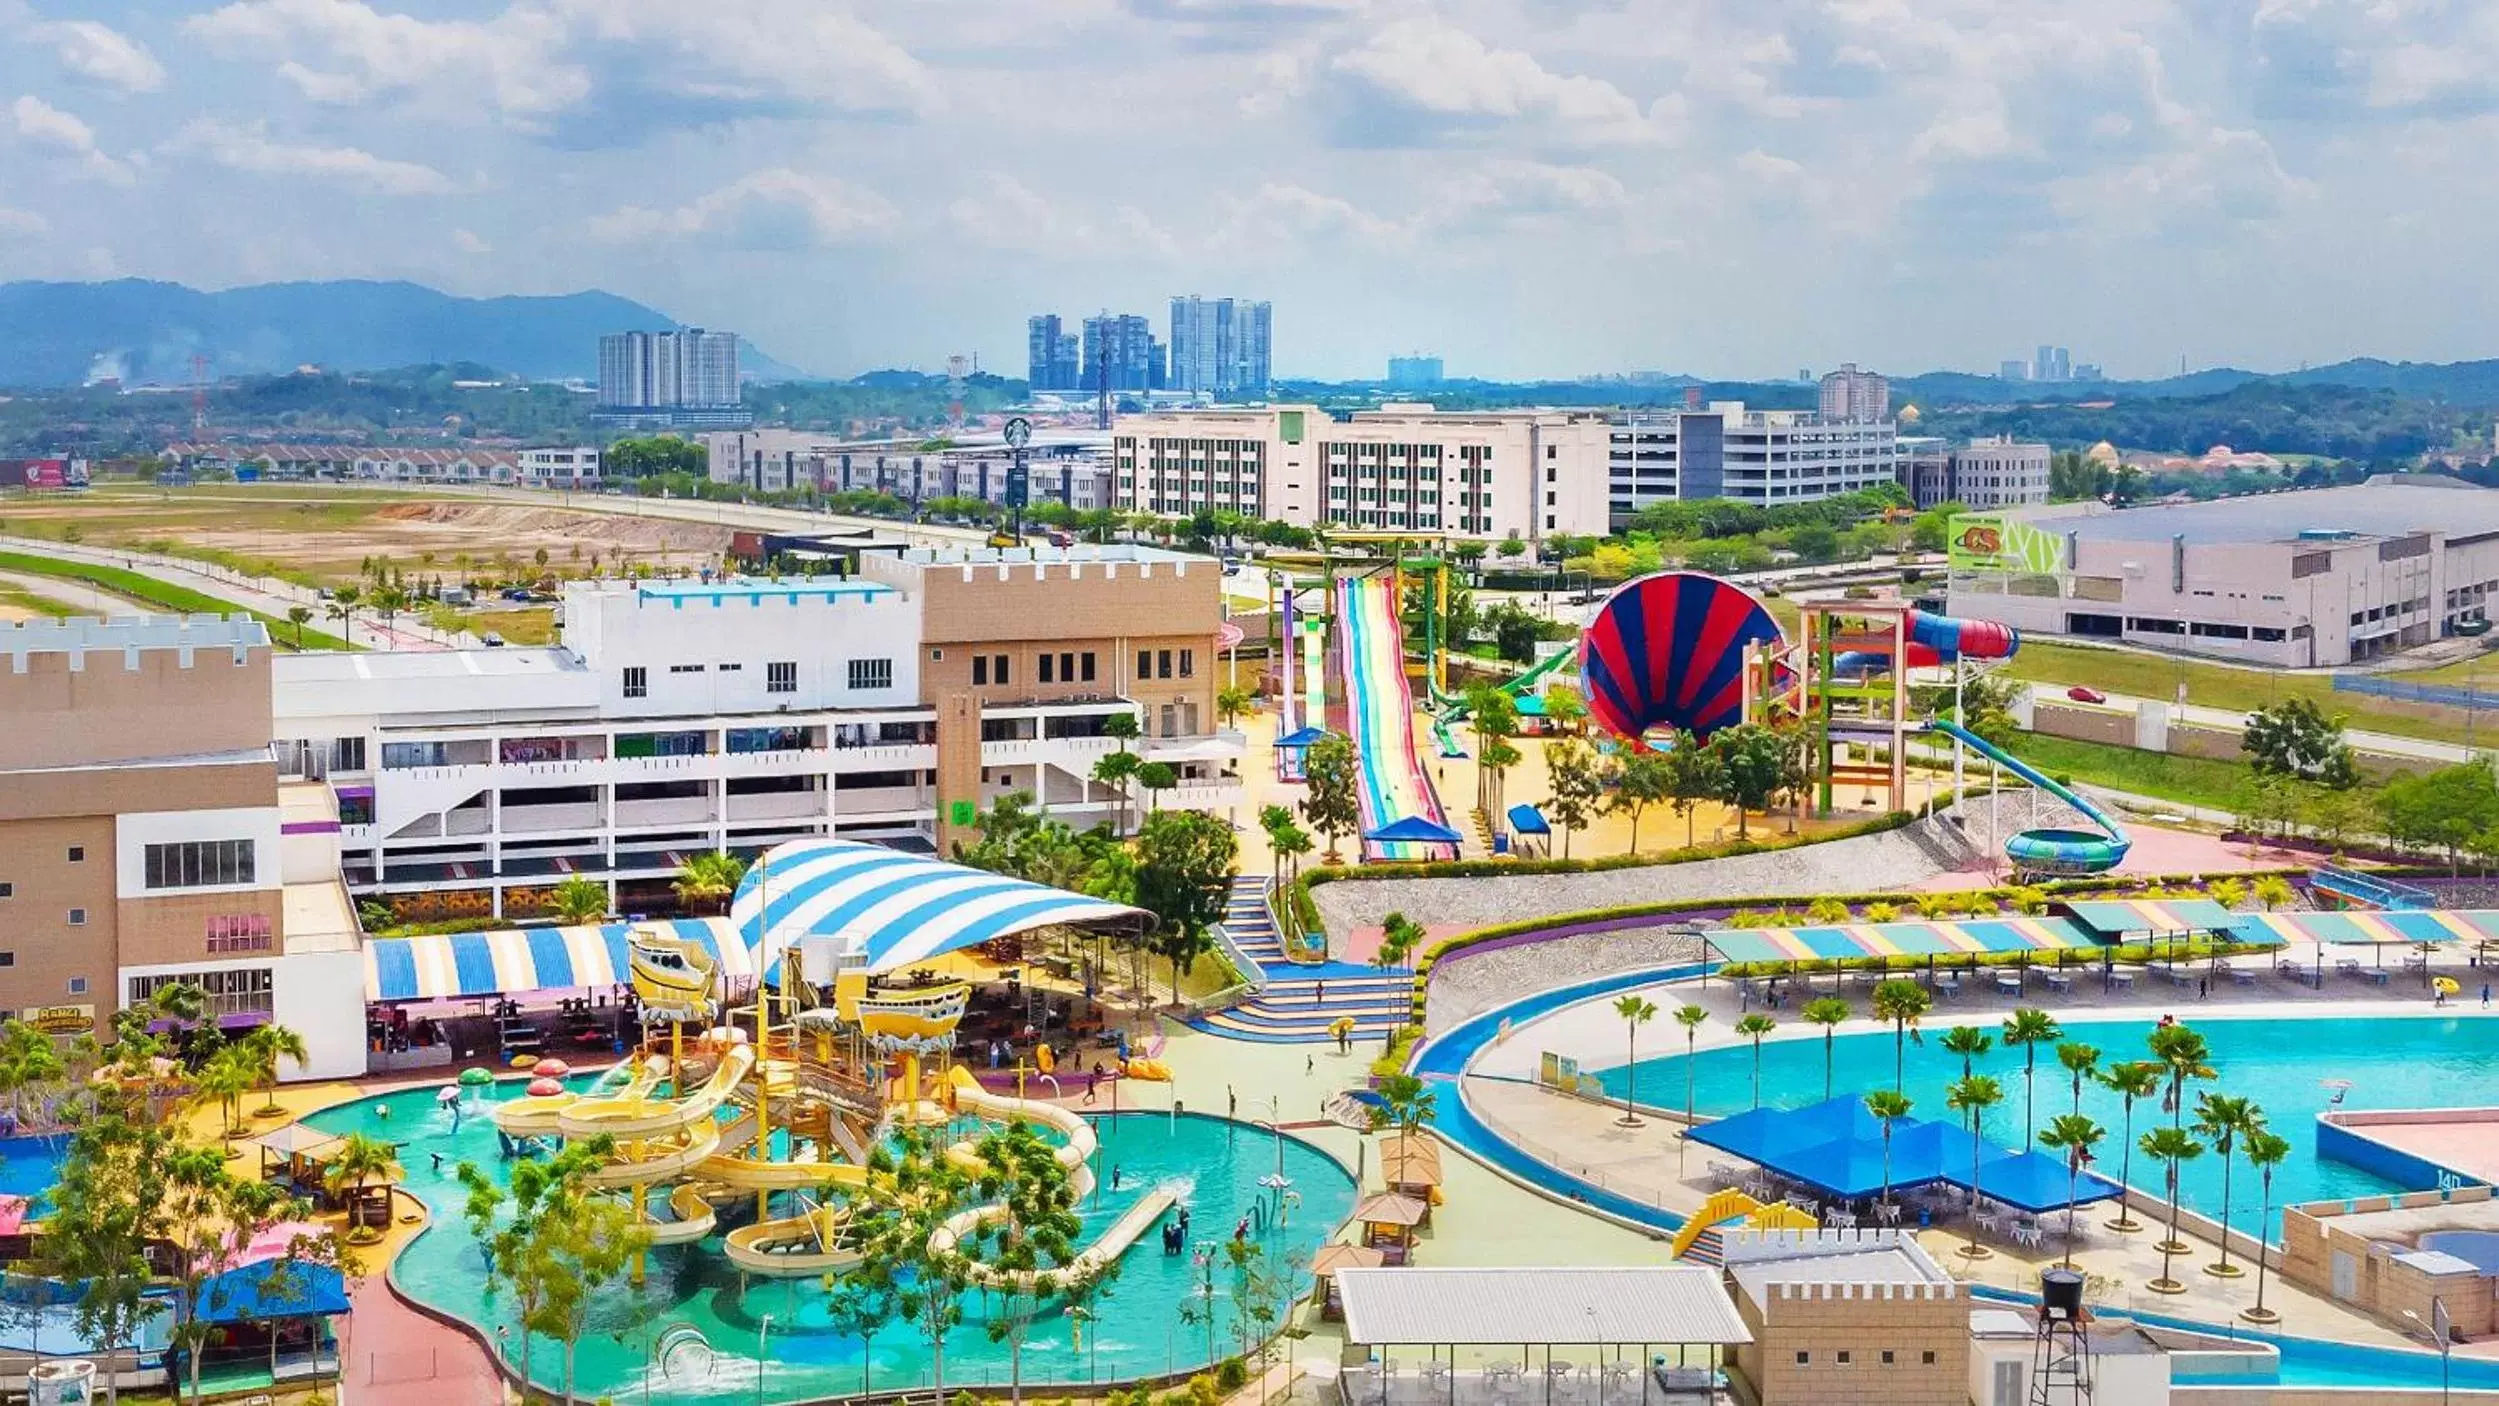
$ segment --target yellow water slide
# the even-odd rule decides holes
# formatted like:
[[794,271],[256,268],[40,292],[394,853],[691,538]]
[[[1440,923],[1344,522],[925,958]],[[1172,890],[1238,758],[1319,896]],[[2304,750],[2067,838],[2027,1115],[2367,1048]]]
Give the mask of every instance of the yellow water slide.
[[698,1242],[712,1233],[716,1226],[716,1214],[705,1193],[705,1186],[689,1181],[674,1188],[667,1199],[672,1218],[665,1220],[650,1220],[645,1223],[653,1246],[683,1245]]
[[754,1067],[755,1051],[748,1045],[730,1045],[708,1079],[684,1098],[660,1099],[637,1095],[581,1100],[556,1111],[556,1131],[568,1139],[608,1136],[616,1140],[615,1160],[590,1175],[591,1185],[606,1187],[642,1186],[689,1176],[721,1147],[724,1132],[716,1116]]
[[819,1160],[814,1147],[798,1158],[775,1160],[757,1140],[755,1119],[750,1115],[730,1124],[717,1141],[719,1150],[696,1166],[696,1176],[744,1191],[803,1190],[862,1185],[866,1180],[866,1168],[854,1164]]
[[765,1278],[799,1278],[846,1271],[861,1262],[862,1252],[848,1240],[849,1207],[842,1205],[811,1206],[799,1216],[770,1219],[730,1231],[723,1244],[728,1259],[741,1271]]
[[[588,1096],[569,1090],[557,1094],[524,1096],[496,1104],[489,1113],[498,1130],[515,1137],[559,1134],[558,1114],[589,1097],[609,1097],[599,1093]],[[644,1098],[667,1074],[669,1062],[666,1056],[650,1055],[635,1060],[626,1067],[626,1081],[613,1095],[628,1098]]]

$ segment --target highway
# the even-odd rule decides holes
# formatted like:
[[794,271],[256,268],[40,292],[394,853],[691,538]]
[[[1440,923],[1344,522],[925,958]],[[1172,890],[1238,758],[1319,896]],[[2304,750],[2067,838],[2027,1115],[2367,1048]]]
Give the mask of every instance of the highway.
[[[2416,758],[2444,764],[2471,760],[2484,749],[2346,727],[2343,740],[2358,751]],[[2243,730],[2248,713],[2158,699],[2144,699],[2094,689],[2106,696],[2109,706],[2123,711],[2147,702],[2162,702],[2174,722],[2235,732]],[[2041,682],[2032,685],[2035,702],[2069,703],[2066,684]]]

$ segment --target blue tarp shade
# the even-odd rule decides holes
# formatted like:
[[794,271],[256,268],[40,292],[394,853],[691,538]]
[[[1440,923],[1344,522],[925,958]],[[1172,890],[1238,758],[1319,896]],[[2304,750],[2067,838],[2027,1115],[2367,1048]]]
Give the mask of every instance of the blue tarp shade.
[[276,1261],[240,1267],[209,1279],[201,1290],[200,1317],[209,1322],[261,1321],[349,1312],[351,1307],[340,1270],[327,1265]]
[[1363,840],[1387,843],[1411,842],[1457,845],[1461,838],[1456,831],[1421,816],[1411,816],[1366,832],[1362,836]]
[[1275,745],[1279,747],[1308,747],[1330,735],[1325,728],[1314,726],[1305,726],[1277,740]]
[[1550,828],[1546,819],[1536,807],[1530,804],[1520,804],[1509,808],[1507,815],[1511,830],[1522,835],[1550,835]]
[[[1724,1151],[1845,1200],[1878,1196],[1884,1187],[1885,1150],[1882,1123],[1865,1110],[1861,1097],[1849,1095],[1794,1110],[1760,1109],[1704,1124],[1687,1132],[1688,1139]],[[1962,1129],[1939,1122],[1903,1117],[1892,1124],[1889,1152],[1889,1184],[1893,1191],[1937,1183],[1969,1187],[1973,1169],[1973,1139]],[[1989,1198],[2032,1213],[2069,1205],[2067,1167],[2060,1158],[1980,1143],[1976,1150],[1979,1193]],[[2079,1204],[2118,1196],[2122,1188],[2109,1179],[2086,1171],[2075,1184],[2070,1203]]]

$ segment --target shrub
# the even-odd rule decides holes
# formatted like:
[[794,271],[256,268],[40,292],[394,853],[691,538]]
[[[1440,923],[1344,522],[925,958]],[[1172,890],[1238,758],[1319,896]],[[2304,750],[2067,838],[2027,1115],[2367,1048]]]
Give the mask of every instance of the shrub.
[[1199,1373],[1188,1380],[1185,1399],[1195,1406],[1216,1406],[1223,1394],[1214,1375],[1210,1373]]
[[1216,1386],[1226,1393],[1238,1390],[1248,1382],[1248,1367],[1240,1356],[1232,1356],[1224,1359],[1219,1365],[1216,1372]]

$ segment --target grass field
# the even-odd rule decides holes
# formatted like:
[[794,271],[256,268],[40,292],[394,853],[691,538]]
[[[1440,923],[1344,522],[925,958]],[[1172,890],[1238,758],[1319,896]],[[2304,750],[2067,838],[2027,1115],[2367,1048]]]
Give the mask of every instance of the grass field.
[[[15,552],[0,552],[0,572],[75,581],[128,598],[135,602],[173,613],[247,614],[267,625],[274,643],[281,648],[297,648],[297,628],[289,621],[246,609],[234,603],[122,569]],[[342,650],[350,648],[346,641],[306,625],[301,632],[301,649]]]
[[13,612],[21,612],[28,618],[66,619],[80,612],[62,602],[13,586],[0,586],[0,607]]
[[2109,692],[2167,701],[2176,698],[2179,685],[2185,683],[2190,704],[2245,712],[2302,696],[2310,699],[2329,715],[2343,714],[2352,728],[2428,740],[2463,743],[2470,739],[2464,723],[2405,710],[2370,696],[2333,690],[2331,679],[2322,675],[2273,672],[2125,651],[2026,639],[2004,670],[2010,677],[2062,686],[2084,684]]
[[481,637],[490,632],[498,634],[509,644],[515,646],[545,646],[557,643],[558,631],[553,607],[534,607],[527,609],[492,611],[448,612],[453,626]]
[[2191,805],[2230,811],[2250,771],[2242,764],[2143,751],[2129,748],[2023,733],[2009,750],[2038,769],[2056,776]]

